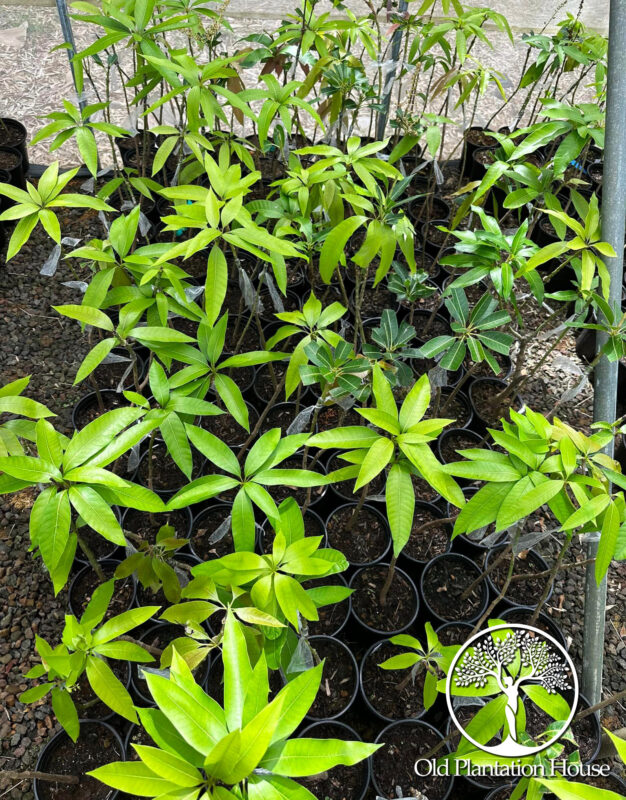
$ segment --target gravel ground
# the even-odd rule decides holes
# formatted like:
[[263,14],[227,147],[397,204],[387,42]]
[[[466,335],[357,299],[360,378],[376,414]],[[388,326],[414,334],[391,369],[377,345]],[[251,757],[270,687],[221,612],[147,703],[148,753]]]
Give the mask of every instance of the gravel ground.
[[[24,492],[10,497],[0,505],[0,710],[0,769],[33,769],[41,745],[56,728],[50,707],[44,702],[26,708],[16,697],[26,686],[23,674],[35,663],[34,638],[36,633],[53,642],[58,640],[66,605],[65,591],[55,599],[40,562],[28,554],[27,514],[34,498],[32,493]],[[70,431],[70,409],[86,389],[72,386],[75,372],[88,348],[74,322],[57,318],[50,305],[80,301],[76,290],[62,285],[64,281],[79,279],[63,262],[54,278],[44,277],[38,274],[50,251],[50,242],[39,230],[25,249],[7,265],[0,259],[0,384],[25,374],[33,374],[29,394],[44,402],[59,414],[58,422],[63,430]],[[523,399],[534,409],[547,413],[565,390],[579,383],[581,366],[575,354],[574,340],[569,334],[529,383]],[[609,574],[609,605],[606,643],[605,686],[612,691],[623,689],[626,666],[626,564],[614,564]],[[576,662],[581,664],[584,567],[580,567],[561,573],[547,611],[559,622],[569,637]],[[586,430],[591,418],[592,390],[589,385],[559,409],[559,417]],[[88,215],[73,213],[65,233],[79,237],[102,236],[99,222]],[[6,798],[29,800],[33,797],[29,784],[6,783],[0,776],[0,794]],[[626,708],[607,709],[603,721],[613,729],[626,726]],[[529,355],[536,364],[550,339],[534,343]],[[557,542],[548,540],[540,548],[548,555],[555,552]],[[581,560],[584,556],[579,548],[574,548],[572,557]]]

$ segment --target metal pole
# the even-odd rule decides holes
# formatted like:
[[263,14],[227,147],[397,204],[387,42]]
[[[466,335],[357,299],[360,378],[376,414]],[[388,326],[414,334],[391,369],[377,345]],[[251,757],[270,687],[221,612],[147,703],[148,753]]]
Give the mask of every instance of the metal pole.
[[[626,200],[626,140],[623,135],[626,130],[626,0],[612,0],[610,4],[606,118],[602,218],[602,238],[613,246],[617,257],[604,259],[611,276],[610,305],[614,308],[621,309],[625,234]],[[605,580],[598,586],[594,573],[594,563],[589,563],[586,570],[582,692],[591,704],[601,701],[607,585]],[[610,362],[603,357],[594,370],[594,421],[614,421],[616,417],[616,405],[618,378],[618,361]],[[587,558],[596,558],[599,535],[587,543]],[[597,350],[601,348],[607,339],[602,333],[597,334]],[[613,442],[606,449],[607,454],[613,456]]]
[[[393,88],[397,69],[400,52],[402,37],[402,33],[401,29],[397,29],[394,33],[392,39],[391,58],[392,64],[390,73],[386,82],[388,87],[383,98],[383,111],[378,114],[376,136],[379,141],[384,139],[386,127],[389,115],[391,98]],[[407,0],[400,0],[397,13],[402,14],[408,10],[408,4]]]
[[82,111],[86,104],[84,97],[83,92],[79,92],[74,68],[73,59],[76,50],[71,21],[68,12],[66,0],[56,0],[56,5],[64,40],[69,46],[67,53],[78,100],[79,106]]

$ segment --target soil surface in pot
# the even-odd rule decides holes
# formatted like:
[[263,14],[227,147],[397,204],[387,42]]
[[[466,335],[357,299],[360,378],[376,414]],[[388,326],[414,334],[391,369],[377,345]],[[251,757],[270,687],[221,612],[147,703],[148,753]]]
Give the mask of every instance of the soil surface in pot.
[[[88,681],[86,673],[83,673],[72,693],[72,698],[77,706],[79,717],[86,719],[104,719],[110,716],[113,712],[107,705],[100,701],[92,689]],[[126,687],[130,673],[130,663],[124,661],[113,659],[107,659],[107,663],[114,674],[121,682]]]
[[290,403],[285,404],[280,404],[276,405],[270,410],[262,424],[259,432],[259,436],[268,431],[274,428],[280,428],[285,435],[288,428],[294,420],[295,414],[295,406]]
[[[539,598],[545,586],[546,578],[534,578],[533,576],[545,570],[544,566],[534,558],[532,553],[525,551],[515,557],[513,576],[528,576],[521,580],[513,579],[506,590],[505,597],[521,605],[526,604],[529,598]],[[491,580],[498,591],[504,586],[509,568],[510,556],[506,556],[490,573]],[[496,557],[494,553],[492,559]]]
[[464,643],[469,637],[472,631],[473,626],[467,623],[460,623],[456,624],[452,623],[444,626],[437,631],[437,635],[441,644],[445,646],[459,645]]
[[491,146],[496,147],[498,146],[496,139],[484,130],[479,128],[470,128],[465,132],[464,137],[466,141],[478,147],[487,147]]
[[261,347],[259,331],[253,320],[248,326],[245,326],[250,316],[246,313],[239,316],[234,315],[229,318],[225,340],[225,347],[228,352],[234,353],[236,347],[239,347],[238,352],[243,353],[260,349]]
[[[201,418],[199,422],[200,426],[212,433],[231,448],[242,445],[247,439],[250,434],[229,413],[225,413],[217,416],[206,416]],[[248,405],[250,431],[252,431],[257,420],[257,415],[253,408]]]
[[166,525],[174,528],[175,532],[174,538],[182,539],[188,537],[189,516],[182,511],[177,510],[158,513],[148,513],[129,509],[124,518],[123,525],[125,529],[141,537],[144,541],[154,544],[159,530]]
[[105,800],[113,795],[114,790],[91,777],[87,777],[85,773],[105,764],[122,759],[123,755],[119,742],[108,730],[98,725],[85,722],[80,725],[80,736],[75,744],[67,735],[56,747],[45,766],[45,771],[63,775],[76,775],[81,779],[78,785],[63,785],[39,781],[37,787],[41,800]]
[[352,583],[352,587],[355,591],[352,596],[352,605],[354,613],[358,619],[373,629],[386,632],[398,630],[409,624],[415,614],[416,600],[412,586],[404,576],[396,569],[384,607],[380,602],[380,593],[388,574],[388,565],[376,565],[362,570],[355,578]]
[[[463,365],[466,370],[473,369],[473,377],[501,377],[507,374],[510,369],[511,365],[509,357],[503,354],[491,351],[491,355],[494,357],[501,370],[495,375],[487,361],[477,362],[473,362],[467,358]],[[485,292],[481,291],[481,295]]]
[[101,394],[102,408],[96,396],[90,397],[90,402],[82,405],[75,415],[75,423],[78,430],[104,414],[109,411],[129,404],[121,393],[106,392]]
[[234,552],[234,544],[230,527],[226,531],[224,535],[216,541],[212,541],[212,537],[230,515],[232,510],[228,507],[219,506],[214,508],[210,508],[194,519],[191,536],[191,543],[195,552],[201,560],[219,558],[230,553]]
[[471,568],[467,562],[453,556],[448,556],[429,565],[423,575],[423,593],[431,608],[440,618],[451,621],[471,619],[479,612],[483,602],[486,589],[484,582],[475,587],[466,599],[461,599],[466,591],[477,577],[477,572]]
[[7,147],[15,147],[24,143],[27,137],[22,127],[17,125],[10,120],[4,119],[0,124],[0,145]]
[[[150,461],[152,465],[152,488],[161,491],[175,491],[188,483],[187,478],[163,447],[154,446],[151,454],[147,453],[141,460],[138,470],[137,479],[143,486],[149,486],[150,474]],[[192,479],[197,478],[203,459],[199,452],[192,448]]]
[[448,219],[450,215],[450,208],[447,203],[435,197],[430,197],[422,201],[417,201],[411,205],[409,215],[414,224],[431,220],[441,220]]
[[126,761],[140,761],[139,756],[132,746],[134,744],[154,747],[155,743],[146,731],[141,726],[134,726],[133,732],[131,733],[126,750]]
[[4,150],[0,150],[0,169],[10,170],[16,167],[20,164],[21,159],[19,153],[14,153],[8,152]]
[[[79,533],[81,538],[91,550],[98,561],[111,555],[116,550],[116,545],[106,539],[96,531],[86,525],[79,529]],[[76,554],[83,562],[87,561],[86,556],[78,546]]]
[[345,649],[340,643],[329,638],[311,642],[311,645],[324,664],[321,683],[315,699],[309,710],[308,715],[317,719],[325,719],[337,716],[348,707],[355,690],[358,678],[354,663]]
[[317,427],[319,432],[333,429],[342,426],[356,426],[365,424],[365,420],[353,408],[346,411],[336,405],[332,405],[321,410],[318,416]]
[[385,717],[396,720],[415,718],[423,713],[423,689],[426,672],[420,669],[413,680],[410,670],[383,670],[379,665],[388,659],[402,653],[406,653],[406,649],[385,641],[381,646],[370,652],[362,667],[362,682],[363,690],[372,706]]
[[[332,636],[342,627],[346,620],[349,613],[350,605],[349,599],[346,598],[338,603],[329,604],[318,609],[319,621],[309,621],[308,626],[310,635],[325,635]],[[304,589],[311,589],[324,586],[345,586],[344,582],[339,575],[331,575],[326,577],[307,581],[302,584]]]
[[442,800],[448,790],[452,778],[441,776],[417,777],[415,770],[415,762],[440,743],[441,737],[434,731],[416,723],[415,726],[401,725],[385,732],[385,744],[372,757],[373,772],[380,788],[387,798],[396,798],[396,785],[401,787],[402,797],[425,795],[430,800]]
[[[315,776],[295,779],[317,798],[332,800],[359,800],[365,788],[368,777],[367,760],[350,767],[341,765]],[[316,726],[314,730],[307,732],[306,738],[339,739],[346,740],[349,736],[348,731],[341,726],[330,721]]]
[[[287,370],[287,364],[282,362],[272,362],[272,366],[276,382],[275,384],[269,369],[267,365],[261,367],[256,373],[254,381],[254,387],[261,400],[268,404],[274,394],[277,385],[280,385],[281,381]],[[279,396],[284,398],[284,389]],[[292,398],[293,400],[297,395],[297,391]]]
[[[116,355],[127,360],[116,361],[112,363],[101,364],[92,373],[98,387],[116,390],[122,381],[125,389],[135,389],[133,379],[133,370],[132,363],[129,355],[117,352]],[[137,367],[140,375],[142,366],[138,363]]]
[[428,341],[439,336],[445,335],[449,335],[450,329],[447,321],[436,314],[432,319],[430,314],[423,312],[414,313],[412,324],[416,331],[416,338],[423,342]]
[[[70,595],[74,613],[78,618],[86,607],[96,589],[103,582],[93,570],[89,568],[83,570],[76,578],[72,586]],[[106,620],[129,609],[131,606],[134,594],[133,578],[129,577],[116,581],[112,599],[104,618]],[[105,582],[113,577],[117,565],[105,564],[101,566]]]
[[372,562],[383,556],[388,546],[389,536],[384,520],[377,514],[365,507],[360,510],[351,529],[349,528],[357,504],[337,510],[328,520],[327,529],[329,546],[341,551],[350,563],[357,564]]
[[424,414],[425,419],[435,418],[444,416],[455,420],[455,427],[465,427],[470,421],[472,412],[469,403],[461,393],[457,393],[455,397],[449,400],[449,396],[453,390],[444,386],[441,390],[441,397],[438,409],[435,404],[431,404]]
[[[505,622],[524,624],[531,624],[531,618],[533,617],[534,609],[513,609],[507,613],[505,618],[503,618]],[[558,639],[560,637],[555,636],[555,632],[550,625],[543,614],[540,614],[536,621],[532,623],[533,626]],[[553,624],[556,625],[555,621]]]
[[[508,412],[511,404],[508,398],[498,399],[498,396],[503,388],[490,382],[475,383],[472,387],[472,398],[477,414],[491,426],[497,426],[502,417],[508,418]],[[517,407],[519,407],[519,403],[515,400]]]
[[443,462],[447,464],[461,460],[461,456],[459,456],[458,451],[466,449],[478,448],[480,446],[479,441],[471,432],[455,432],[444,437],[441,443],[440,449]]
[[447,552],[450,542],[450,529],[445,523],[430,525],[425,530],[420,530],[424,524],[433,522],[439,518],[434,512],[427,508],[416,506],[410,536],[403,551],[408,556],[420,562],[426,562],[438,555]]
[[[368,286],[364,294],[360,309],[362,318],[373,317],[380,317],[383,310],[387,308],[395,308],[398,303],[397,297],[380,283],[376,288]],[[354,308],[355,304],[355,297],[351,297],[351,307]]]

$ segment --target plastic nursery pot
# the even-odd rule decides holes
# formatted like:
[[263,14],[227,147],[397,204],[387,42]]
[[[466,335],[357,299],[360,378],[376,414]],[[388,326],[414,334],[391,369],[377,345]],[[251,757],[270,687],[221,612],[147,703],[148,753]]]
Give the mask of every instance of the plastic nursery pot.
[[194,556],[201,561],[222,557],[234,551],[231,527],[228,521],[232,511],[232,505],[228,503],[214,503],[193,515],[189,536],[189,546]]
[[441,388],[440,393],[440,400],[437,408],[432,402],[425,414],[425,418],[436,417],[443,417],[455,419],[455,427],[466,429],[471,427],[473,430],[474,414],[468,396],[461,390],[455,392],[454,397],[450,398],[454,390],[453,386],[446,386]]
[[452,207],[450,203],[444,199],[432,194],[430,194],[425,197],[421,197],[412,202],[409,206],[407,215],[415,227],[417,227],[431,220],[448,220],[452,213]]
[[405,571],[396,566],[384,606],[380,601],[380,594],[389,573],[390,564],[380,563],[375,565],[359,569],[350,580],[349,585],[354,591],[352,598],[352,617],[368,635],[390,636],[406,631],[416,620],[420,608],[419,596],[415,583]]
[[[355,479],[351,479],[330,484],[330,494],[342,504],[354,502],[359,497],[359,491],[355,495],[354,490]],[[374,478],[368,486],[368,493],[366,496],[366,503],[375,502],[384,495],[385,481],[384,471]],[[331,452],[326,464],[326,470],[328,474],[334,471],[348,466],[348,462],[342,460],[339,452]]]
[[[251,400],[257,410],[261,413],[274,396],[276,389],[280,384],[287,370],[288,362],[284,361],[271,362],[272,371],[267,363],[256,368],[252,385]],[[300,411],[314,402],[315,397],[310,387],[299,386]],[[277,400],[284,398],[285,393],[284,386],[277,395]],[[297,401],[298,395],[297,389],[290,399]],[[282,342],[278,346],[282,346]]]
[[464,595],[481,575],[481,569],[463,554],[449,553],[433,558],[425,567],[420,578],[420,590],[423,601],[430,616],[436,623],[455,622],[476,622],[486,610],[489,599],[488,587],[483,577],[474,588],[466,599]]
[[[86,543],[98,561],[103,561],[113,559],[115,560],[122,550],[119,545],[114,544],[106,539],[100,534],[87,526],[85,526],[79,529],[80,536]],[[89,561],[81,549],[77,547],[74,562],[81,566],[89,565]],[[119,507],[113,505],[112,509],[119,523],[121,523],[123,515]]]
[[23,165],[23,159],[19,150],[13,147],[5,146],[0,146],[0,168],[9,174],[9,183],[14,186],[22,189],[26,189],[25,175]]
[[513,365],[510,357],[503,354],[492,352],[500,368],[500,372],[496,375],[486,361],[480,362],[473,362],[466,360],[463,365],[466,371],[468,371],[473,368],[473,372],[471,378],[473,380],[483,377],[495,377],[501,380],[507,380],[510,376],[513,370]]
[[314,651],[324,663],[321,683],[315,699],[306,715],[307,720],[327,720],[336,719],[344,715],[353,705],[358,692],[359,678],[359,672],[356,660],[348,646],[339,640],[329,636],[317,635],[309,637],[308,641]]
[[[337,790],[337,785],[341,785],[341,794],[342,800],[364,800],[369,788],[371,773],[371,759],[368,758],[350,767],[339,766],[306,780],[306,785],[315,797],[321,798],[334,797]],[[358,733],[351,727],[340,721],[335,720],[331,721],[324,720],[315,722],[307,727],[299,734],[300,738],[340,739],[346,741],[363,741]]]
[[402,562],[413,576],[423,569],[424,565],[434,557],[449,552],[451,545],[451,536],[452,528],[449,523],[442,522],[438,524],[436,520],[442,520],[446,517],[439,507],[433,504],[416,500],[411,533],[400,557]]
[[[90,566],[86,566],[76,573],[69,586],[68,595],[68,605],[70,613],[79,618],[87,605],[94,591],[103,581]],[[114,594],[105,617],[107,619],[131,608],[134,604],[136,596],[136,579],[132,575],[124,579],[116,580]],[[105,581],[113,577],[116,569],[122,561],[110,559],[102,561],[99,565],[104,575]]]
[[471,623],[459,622],[448,622],[438,627],[435,631],[441,643],[445,646],[460,645],[469,639],[474,627]]
[[[164,651],[172,641],[185,635],[184,628],[178,625],[157,623],[148,628],[138,638],[139,642]],[[131,668],[132,677],[131,682],[133,693],[139,702],[148,706],[154,706],[154,701],[145,680],[141,675],[140,670],[162,674],[159,668],[159,657],[155,656],[156,661],[147,665],[134,662]],[[207,656],[194,670],[194,678],[200,686],[204,685],[208,676],[210,665],[210,660]]]
[[[322,635],[336,637],[345,627],[351,614],[351,597],[349,596],[338,603],[332,603],[318,608],[319,619],[315,621],[308,621],[309,635]],[[309,580],[302,584],[305,589],[314,589],[320,587],[336,586],[345,588],[348,584],[343,576],[339,574],[335,574],[326,577]]]
[[451,331],[449,323],[441,314],[437,313],[433,315],[432,311],[424,310],[419,309],[414,312],[412,323],[416,331],[417,346],[418,346],[438,336],[445,335],[449,335]]
[[425,670],[420,670],[413,682],[410,670],[384,670],[379,664],[407,650],[384,639],[374,643],[367,651],[361,660],[359,676],[360,691],[365,704],[371,713],[387,723],[407,719],[419,719],[426,713],[422,701]]
[[358,504],[353,502],[344,504],[330,513],[326,521],[327,540],[330,547],[340,550],[352,566],[357,567],[371,566],[386,557],[391,546],[391,536],[388,524],[383,514],[369,504],[364,504],[353,523],[352,520]]
[[156,144],[156,136],[153,132],[146,130],[139,130],[134,136],[123,136],[115,137],[115,142],[122,156],[126,152],[139,149],[140,150],[146,146],[151,149],[154,149]]
[[[491,449],[484,437],[472,430],[460,428],[450,428],[443,431],[437,440],[437,450],[441,463],[448,464],[461,460],[462,456],[459,455],[459,451],[477,448]],[[467,479],[457,478],[457,481],[462,485],[471,482]]]
[[[535,574],[549,571],[548,563],[535,551],[530,549],[516,556],[513,571],[513,579],[501,601],[504,607],[524,605],[530,596],[539,599],[545,587],[546,578],[532,578]],[[499,596],[501,590],[504,585],[509,567],[510,555],[509,553],[487,574],[487,584],[494,597]],[[489,570],[499,556],[503,553],[505,546],[503,545],[489,550],[485,562],[485,570]],[[528,579],[515,580],[515,576],[528,575]],[[552,596],[553,586],[551,586],[545,602]]]
[[[566,637],[557,623],[549,616],[545,612],[540,612],[534,626],[550,635],[566,649],[567,649]],[[500,613],[500,619],[514,623],[529,624],[535,610],[534,606],[526,606],[516,605],[507,609]]]
[[[469,160],[468,169],[471,180],[479,181],[483,178],[485,173],[489,166],[497,160],[496,151],[497,147],[479,147],[474,150]],[[490,190],[493,192],[493,188],[499,188],[495,186]]]
[[[141,607],[155,605],[161,607],[154,616],[149,619],[156,624],[163,625],[168,623],[159,619],[159,615],[172,604],[166,597],[161,587],[155,593],[143,587],[138,579],[137,586],[135,605]],[[203,562],[190,553],[182,553],[179,551],[172,556],[168,562],[175,572],[182,587],[186,586],[192,578],[191,569]]]
[[[97,385],[103,389],[112,389],[117,392],[124,390],[135,390],[133,364],[127,350],[122,347],[114,347],[108,357],[94,370],[93,375]],[[147,363],[139,352],[135,351],[137,377],[140,382],[145,378],[148,368]]]
[[471,126],[463,133],[463,146],[461,160],[464,170],[464,175],[471,176],[471,169],[470,165],[473,153],[478,149],[483,148],[488,148],[495,149],[500,145],[495,138],[489,134],[495,133],[490,129],[486,129],[481,126]]
[[[450,797],[454,783],[453,776],[437,776],[419,777],[415,769],[416,762],[434,748],[442,743],[444,737],[434,727],[422,721],[404,720],[392,723],[383,729],[376,738],[375,743],[385,743],[372,757],[372,782],[378,796],[385,798],[396,798],[396,786],[401,786],[403,797],[416,796],[436,797],[440,800],[446,800]],[[445,743],[436,756],[451,752]]]
[[[503,776],[498,779],[498,775],[477,776],[463,775],[460,779],[461,784],[466,782],[469,786],[484,790],[488,790],[506,783],[508,777]],[[479,710],[485,705],[485,701],[479,700],[473,703],[454,704],[455,717],[465,730]],[[462,740],[461,734],[452,719],[448,717],[445,729],[445,734],[452,752],[456,752]],[[490,746],[496,746],[501,740],[500,736],[496,735],[486,743]]]
[[[275,314],[282,310],[275,305],[268,290],[260,291],[259,299],[264,309],[259,314],[260,320],[271,321],[276,320]],[[277,290],[281,302],[283,307],[282,311],[296,311],[300,309],[301,302],[299,294],[288,288],[285,296]]]
[[[133,480],[141,485],[149,488],[163,498],[170,497],[189,482],[185,475],[175,463],[162,442],[156,442],[150,451],[149,445],[141,457]],[[205,460],[196,450],[192,450],[192,471],[191,480],[198,478],[202,473]],[[152,459],[152,476],[150,476],[150,459]]]
[[192,513],[188,506],[174,511],[148,513],[129,508],[124,511],[121,527],[151,544],[155,543],[157,534],[162,526],[169,525],[175,529],[175,538],[184,539],[190,539],[192,519]]
[[494,377],[482,377],[474,380],[469,387],[468,395],[474,417],[473,429],[482,434],[488,427],[500,427],[500,418],[508,418],[509,408],[513,407],[517,411],[523,411],[524,403],[519,394],[515,394],[512,401],[496,399],[507,387],[507,382]]
[[513,784],[506,784],[508,785],[497,787],[495,788],[486,795],[485,800],[509,800],[510,797],[515,787]]
[[118,392],[113,389],[104,388],[97,391],[92,391],[85,395],[77,402],[72,411],[72,424],[75,430],[79,430],[92,421],[108,411],[120,407],[130,405],[122,393]]
[[437,259],[440,255],[442,250],[450,246],[454,240],[451,234],[445,232],[439,229],[441,227],[447,228],[450,220],[446,219],[432,219],[422,224],[420,228],[421,244],[421,248],[428,254]]
[[26,175],[30,166],[27,149],[28,133],[26,128],[20,121],[10,118],[0,118],[0,146],[8,146],[16,149],[21,153],[24,173]]
[[[15,204],[15,201],[5,196],[0,196],[0,213]],[[6,170],[0,169],[0,183],[10,183],[10,174]]]
[[[79,737],[76,745],[63,729],[46,743],[40,754],[35,768],[36,772],[66,775],[76,775],[80,780],[79,784],[63,786],[62,800],[114,800],[120,793],[94,779],[86,776],[87,772],[105,764],[125,759],[125,750],[121,737],[111,725],[100,721],[81,720]],[[59,784],[34,779],[33,790],[36,800],[54,800],[59,797]]]

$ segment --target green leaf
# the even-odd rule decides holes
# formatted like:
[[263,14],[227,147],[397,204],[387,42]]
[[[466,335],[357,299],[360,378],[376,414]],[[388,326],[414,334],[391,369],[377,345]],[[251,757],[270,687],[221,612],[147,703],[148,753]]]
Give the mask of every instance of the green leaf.
[[367,222],[367,217],[356,215],[343,220],[332,229],[324,241],[320,256],[319,266],[320,274],[324,283],[329,283],[339,260],[343,254],[347,242],[359,227]]
[[57,468],[52,464],[37,458],[29,456],[6,456],[0,458],[0,472],[4,472],[12,477],[32,483],[48,483],[52,478],[61,479],[61,474]]
[[108,331],[114,331],[113,321],[102,311],[96,308],[84,305],[69,304],[67,305],[53,306],[54,309],[64,316],[77,320],[84,324],[88,324]]
[[415,424],[421,420],[429,405],[430,401],[430,384],[427,375],[423,375],[415,384],[404,400],[399,413],[399,420],[402,431],[406,431]]
[[109,541],[120,546],[126,547],[126,538],[113,511],[96,490],[86,485],[72,485],[69,490],[69,498],[72,505],[87,524]]
[[115,789],[143,797],[150,797],[165,796],[179,789],[177,785],[166,780],[159,776],[147,767],[143,762],[131,761],[110,763],[91,771],[86,774]]
[[126,689],[103,659],[91,655],[87,657],[86,672],[90,685],[96,695],[110,708],[119,715],[132,722],[137,722],[137,717],[133,705],[133,701]]
[[611,501],[605,513],[601,531],[601,535],[595,562],[595,575],[597,583],[600,584],[606,573],[614,556],[618,540],[620,525],[620,512],[615,502]]
[[223,640],[224,686],[224,706],[227,724],[231,730],[238,728],[242,721],[246,688],[252,677],[252,669],[248,653],[246,642],[241,625],[236,619],[233,613],[229,611],[226,617]]
[[622,800],[623,796],[612,791],[608,790],[599,789],[593,786],[568,780],[563,778],[536,778],[535,780],[547,789],[551,793],[561,800]]
[[355,491],[370,483],[375,477],[387,467],[393,456],[395,448],[393,441],[385,437],[380,437],[372,445],[368,451],[361,466],[355,485]]
[[213,325],[219,316],[226,295],[228,276],[228,269],[226,259],[222,251],[218,245],[214,244],[209,254],[207,268],[207,274],[205,286],[205,311],[210,325]]
[[259,766],[276,774],[289,777],[303,777],[320,773],[339,765],[351,766],[367,758],[380,748],[383,744],[367,744],[362,742],[346,741],[335,739],[319,739],[299,738],[289,740],[283,744],[279,742],[270,748]]
[[203,782],[203,777],[199,770],[177,756],[157,748],[144,745],[132,744],[134,749],[144,764],[155,773],[166,780],[181,787],[195,787]]
[[87,425],[74,435],[67,446],[63,461],[64,470],[69,470],[82,464],[95,455],[118,436],[123,430],[134,422],[145,413],[142,409],[134,408],[118,408],[104,414]]
[[393,542],[394,557],[398,556],[408,541],[411,533],[415,504],[415,496],[410,473],[406,465],[401,463],[396,463],[391,468],[388,475],[385,489],[386,509]]
[[160,606],[148,606],[144,607],[130,609],[115,616],[104,623],[93,635],[93,644],[98,645],[108,642],[122,635],[146,622],[160,610]]
[[31,527],[31,539],[38,544],[45,565],[52,574],[58,565],[68,544],[71,520],[71,510],[67,491],[58,492],[54,489],[50,489],[41,493],[36,500],[31,511],[30,523]]
[[346,426],[326,431],[313,435],[307,442],[307,447],[318,447],[324,449],[336,448],[349,449],[370,447],[380,436],[375,431],[365,426]]
[[562,526],[562,530],[571,530],[595,519],[607,508],[611,501],[610,497],[605,494],[600,494],[590,499],[580,508],[568,517]]
[[248,410],[239,388],[231,378],[225,375],[217,374],[214,379],[215,389],[217,393],[230,413],[235,419],[245,430],[249,432],[249,419]]
[[80,729],[77,711],[69,693],[66,690],[55,687],[52,688],[51,695],[52,709],[57,719],[73,741],[76,742],[78,738]]

